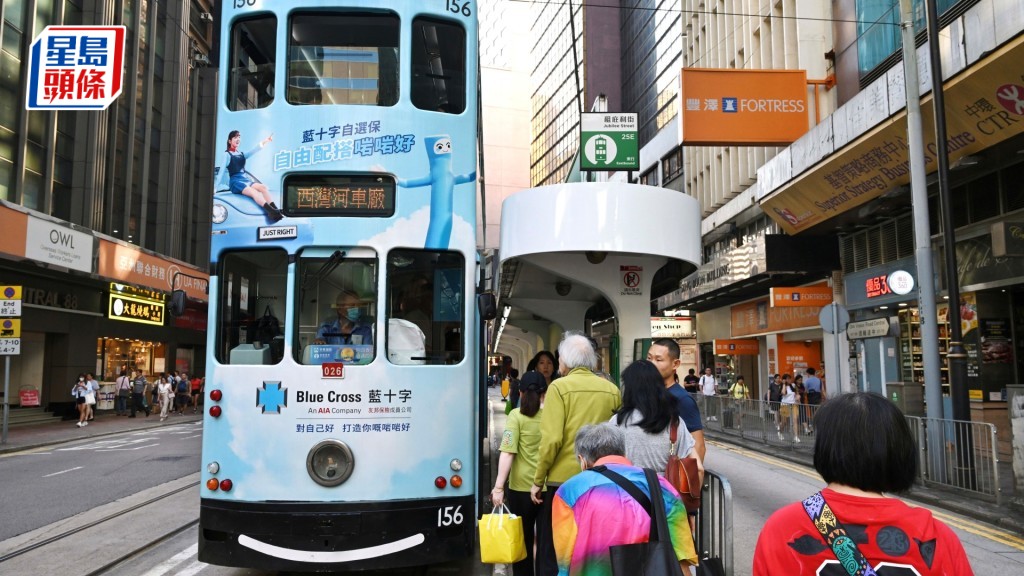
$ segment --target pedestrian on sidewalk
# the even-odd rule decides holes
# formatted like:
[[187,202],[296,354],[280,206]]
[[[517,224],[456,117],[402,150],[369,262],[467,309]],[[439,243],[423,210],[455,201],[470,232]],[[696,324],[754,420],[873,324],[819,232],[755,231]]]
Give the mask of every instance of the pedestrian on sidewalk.
[[131,407],[130,418],[136,418],[136,411],[144,411],[147,417],[150,415],[150,408],[145,403],[145,398],[149,385],[143,372],[139,371],[137,372],[133,371],[132,376],[132,403]]
[[77,423],[77,427],[83,427],[88,425],[87,394],[91,391],[84,373],[80,373],[72,388],[72,395],[76,400],[76,407],[79,414],[79,418]]
[[794,443],[800,443],[798,433],[797,392],[795,384],[790,381],[788,374],[784,374],[782,385],[782,396],[780,404],[780,427],[778,433],[779,440],[785,440],[784,432],[791,429]]
[[191,394],[191,401],[193,409],[193,414],[195,414],[199,405],[199,401],[202,395],[204,386],[204,379],[200,379],[199,375],[193,375],[193,376],[190,382]]
[[183,372],[176,375],[174,382],[176,393],[177,406],[179,415],[184,415],[184,409],[188,406],[190,397],[190,385],[188,380],[187,373]]
[[713,403],[707,399],[717,395],[717,379],[713,376],[711,367],[706,367],[704,373],[699,380],[699,387],[702,394],[701,396],[704,401],[704,407],[702,411],[707,415],[707,421],[717,421],[717,417],[711,414],[714,408]]
[[87,421],[94,421],[94,410],[99,400],[100,385],[92,373],[86,373],[86,381],[89,387],[89,389],[93,394],[94,401],[92,404],[86,403],[87,417]]
[[116,380],[115,414],[119,416],[126,416],[128,412],[127,404],[130,400],[131,392],[131,382],[126,371],[122,371]]
[[173,390],[169,379],[165,378],[161,378],[158,383],[157,390],[160,408],[160,420],[162,421],[166,420],[171,406]]

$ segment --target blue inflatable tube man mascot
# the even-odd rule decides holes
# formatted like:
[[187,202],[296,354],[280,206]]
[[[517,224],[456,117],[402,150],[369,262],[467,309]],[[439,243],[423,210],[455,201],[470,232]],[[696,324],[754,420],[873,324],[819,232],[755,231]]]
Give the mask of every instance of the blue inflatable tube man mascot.
[[429,175],[412,179],[397,179],[398,184],[406,188],[413,188],[431,185],[431,194],[429,224],[425,244],[426,249],[447,249],[450,241],[453,219],[454,185],[475,181],[476,177],[475,171],[460,176],[452,173],[452,143],[449,135],[438,135],[424,138],[430,167]]

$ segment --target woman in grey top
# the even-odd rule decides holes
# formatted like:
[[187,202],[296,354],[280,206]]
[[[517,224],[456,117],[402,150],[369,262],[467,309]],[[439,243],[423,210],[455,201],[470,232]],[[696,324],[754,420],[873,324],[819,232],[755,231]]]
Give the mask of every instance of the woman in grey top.
[[626,441],[626,456],[635,466],[652,469],[663,475],[667,465],[670,448],[670,423],[674,420],[679,422],[677,430],[677,456],[682,457],[699,457],[695,449],[695,441],[677,413],[676,402],[668,391],[656,366],[646,359],[632,362],[622,373],[622,407],[611,419],[612,423],[624,429]]

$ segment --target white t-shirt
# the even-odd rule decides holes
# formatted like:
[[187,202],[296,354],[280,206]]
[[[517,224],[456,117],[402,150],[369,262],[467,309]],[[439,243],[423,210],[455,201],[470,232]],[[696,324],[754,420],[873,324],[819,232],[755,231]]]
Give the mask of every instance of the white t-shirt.
[[796,404],[796,390],[793,384],[783,385],[782,390],[781,404]]
[[717,392],[717,382],[714,376],[706,374],[700,377],[699,384],[701,390],[704,395],[709,396],[715,395]]

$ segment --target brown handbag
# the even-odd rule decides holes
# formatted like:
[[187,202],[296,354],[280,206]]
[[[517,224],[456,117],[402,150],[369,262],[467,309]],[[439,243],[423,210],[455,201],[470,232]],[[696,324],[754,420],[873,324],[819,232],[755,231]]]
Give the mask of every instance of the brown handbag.
[[677,453],[677,436],[679,420],[675,419],[671,424],[670,433],[671,446],[666,470],[665,477],[680,494],[685,507],[688,512],[696,512],[700,508],[702,485],[697,459],[693,457],[678,458]]

